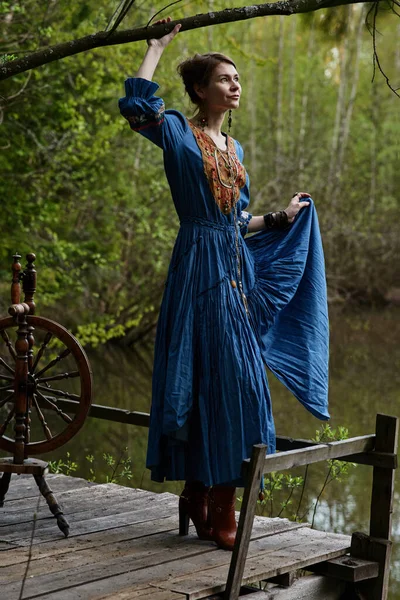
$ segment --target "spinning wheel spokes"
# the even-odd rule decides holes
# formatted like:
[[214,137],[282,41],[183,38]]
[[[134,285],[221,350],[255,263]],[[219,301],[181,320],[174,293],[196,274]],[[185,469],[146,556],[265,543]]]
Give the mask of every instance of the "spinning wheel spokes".
[[38,378],[38,380],[42,383],[46,383],[50,381],[62,380],[62,379],[79,377],[79,372],[77,371],[71,371],[73,372],[59,374],[59,375],[52,376],[45,378]]
[[5,420],[1,426],[0,427],[0,436],[3,436],[9,424],[14,416],[15,412],[15,407],[13,407],[7,416]]
[[[4,386],[1,386],[0,389],[0,393],[1,391],[10,390],[12,386],[8,385]],[[1,407],[1,402],[0,405]]]
[[37,395],[42,402],[49,407],[56,411],[63,420],[68,423],[72,422],[72,418],[67,414],[63,412],[61,408],[55,403],[57,403],[57,399],[52,397],[42,395],[37,389]]
[[36,372],[36,377],[38,377],[45,372],[50,369],[54,366],[60,361],[67,357],[69,355],[71,351],[68,349],[66,349],[48,364],[37,373]]
[[[65,329],[60,325],[47,319],[28,315],[26,321],[32,338],[29,347],[31,363],[27,377],[27,392],[25,418],[26,432],[25,441],[26,451],[31,455],[53,450],[68,441],[82,426],[90,407],[91,397],[91,373],[86,356],[78,341]],[[11,416],[7,409],[10,403],[15,403],[13,387],[14,376],[0,374],[0,380],[5,382],[0,387],[0,448],[12,452],[15,441],[10,437],[5,437],[6,430],[15,413],[15,406]],[[7,348],[17,339],[16,324],[12,318],[0,319],[0,334]],[[6,368],[9,373],[15,372],[0,355],[0,367]],[[19,359],[17,355],[15,368],[18,369]],[[3,356],[6,349],[3,345]],[[37,343],[36,350],[33,341]]]
[[58,396],[77,401],[81,400],[79,395],[70,393],[62,390],[54,389],[53,388],[41,385],[37,385],[37,389],[50,392]]
[[14,377],[8,376],[0,375],[0,380],[13,381],[14,381]]
[[7,397],[0,401],[0,408],[1,408],[8,402],[12,399],[14,395],[14,391],[12,391]]
[[41,410],[37,401],[36,394],[34,394],[33,397],[33,403],[36,409],[38,416],[47,439],[48,440],[54,439],[53,438],[53,436],[50,430],[43,414]]
[[46,335],[44,340],[39,349],[35,360],[32,367],[31,372],[34,372],[46,348],[52,339],[53,335],[52,333],[48,332]]
[[0,334],[6,345],[9,351],[9,352],[14,360],[15,362],[16,358],[16,353],[14,348],[8,335],[6,331],[1,331]]
[[1,365],[7,370],[14,375],[15,371],[6,363],[4,359],[0,357],[0,365]]

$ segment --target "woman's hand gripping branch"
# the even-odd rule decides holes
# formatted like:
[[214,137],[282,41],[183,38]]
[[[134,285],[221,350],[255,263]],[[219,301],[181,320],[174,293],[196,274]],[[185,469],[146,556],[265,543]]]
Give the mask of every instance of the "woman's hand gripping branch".
[[[135,76],[141,78],[151,81],[162,54],[167,46],[175,37],[181,28],[181,24],[177,24],[172,31],[158,39],[154,38],[149,38],[147,41],[148,47],[144,59]],[[158,20],[154,25],[169,23],[171,20],[170,16],[166,19]]]

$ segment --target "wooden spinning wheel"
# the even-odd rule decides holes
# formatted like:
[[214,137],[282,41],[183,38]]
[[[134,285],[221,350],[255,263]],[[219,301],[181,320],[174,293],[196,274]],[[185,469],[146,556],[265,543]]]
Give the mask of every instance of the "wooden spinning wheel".
[[[0,472],[4,473],[0,481],[0,507],[4,504],[12,473],[28,473],[32,474],[64,534],[68,535],[69,527],[60,507],[44,478],[48,463],[27,457],[55,450],[71,439],[83,425],[91,405],[92,387],[92,376],[88,360],[80,344],[72,334],[59,324],[51,320],[34,315],[35,307],[33,296],[36,290],[36,271],[33,263],[36,258],[34,254],[27,254],[27,268],[21,273],[20,255],[14,256],[11,292],[12,304],[9,309],[10,317],[0,319],[0,448],[14,455],[0,460]],[[21,281],[25,296],[24,302],[20,303]],[[59,400],[68,400],[68,408],[59,405]],[[9,437],[14,423],[14,437]]]
[[[27,326],[36,339],[44,338],[36,352],[32,349],[28,357],[27,398],[28,418],[26,422],[25,449],[26,455],[35,455],[52,451],[68,442],[82,426],[90,408],[92,383],[89,365],[85,354],[79,343],[67,330],[57,323],[48,319],[35,316],[26,316]],[[6,436],[8,426],[15,414],[15,406],[14,402],[15,354],[13,339],[17,332],[14,318],[0,319],[0,335],[10,354],[11,360],[6,360],[0,356],[0,408],[4,413],[4,418],[0,418],[0,448],[11,453],[15,452],[16,442]],[[62,410],[57,404],[58,398],[67,398],[77,403],[77,412],[71,415]],[[80,385],[80,393],[73,393],[63,389],[63,384],[70,379],[77,379]],[[47,411],[51,412],[59,418],[61,427],[56,423],[54,432],[46,416]],[[68,370],[60,369],[67,361],[73,363],[72,368],[68,365]],[[39,420],[33,432],[32,422],[35,417]]]

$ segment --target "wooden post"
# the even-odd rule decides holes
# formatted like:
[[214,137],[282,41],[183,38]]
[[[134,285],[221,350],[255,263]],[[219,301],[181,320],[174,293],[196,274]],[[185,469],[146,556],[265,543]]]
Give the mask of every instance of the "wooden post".
[[[394,470],[380,467],[374,467],[373,472],[373,482],[371,503],[370,526],[370,536],[389,540],[391,535],[394,489]],[[376,420],[376,436],[375,451],[396,454],[397,454],[398,436],[398,418],[386,415],[378,414]]]
[[237,600],[239,597],[242,579],[251,536],[256,506],[256,502],[260,486],[261,477],[263,476],[263,469],[267,447],[265,445],[259,444],[254,445],[249,467],[246,478],[246,482],[234,548],[229,571],[226,588],[224,596],[225,600]]
[[[31,252],[26,255],[27,265],[23,273],[22,284],[24,295],[24,301],[29,307],[29,315],[35,315],[35,308],[34,295],[36,291],[37,277],[34,262],[37,256]],[[31,410],[33,398],[33,393],[34,387],[31,376],[28,379],[26,415],[25,420],[26,429],[25,434],[25,443],[30,444],[31,418]],[[35,341],[34,336],[34,328],[31,323],[27,325],[27,338],[29,346],[28,353],[28,370],[29,374],[33,373],[34,354],[33,349]]]
[[18,324],[17,339],[15,344],[16,358],[14,388],[15,416],[15,440],[14,463],[22,465],[24,463],[25,453],[26,418],[27,408],[27,395],[28,373],[28,356],[29,344],[27,339],[28,333],[26,318],[24,314],[18,317]]
[[[373,470],[373,477],[370,518],[370,536],[358,533],[353,534],[351,550],[351,554],[356,557],[379,562],[380,566],[378,577],[374,580],[360,584],[360,589],[367,600],[386,600],[389,588],[389,571],[392,542],[390,541],[391,533],[394,492],[394,469],[375,466]],[[395,455],[397,451],[398,437],[398,418],[386,415],[378,414],[376,420],[376,438],[375,451]]]

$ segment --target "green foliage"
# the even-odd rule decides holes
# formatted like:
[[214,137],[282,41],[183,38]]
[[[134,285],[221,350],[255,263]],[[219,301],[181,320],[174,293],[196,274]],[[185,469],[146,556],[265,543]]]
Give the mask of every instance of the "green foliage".
[[[133,475],[132,470],[132,462],[131,458],[127,456],[128,448],[124,448],[117,459],[111,453],[102,453],[102,458],[100,461],[95,459],[94,455],[88,454],[85,458],[89,466],[89,472],[88,481],[102,483],[119,483],[126,482],[132,479]],[[49,469],[51,473],[71,475],[83,466],[71,460],[70,453],[67,451],[65,460],[61,458],[55,461],[49,461]]]
[[65,461],[63,458],[53,461],[49,461],[48,464],[49,471],[54,474],[64,474],[68,476],[72,475],[78,469],[78,465],[75,461],[71,460],[70,452],[67,451]]
[[[82,343],[95,346],[119,339],[128,345],[154,332],[163,285],[178,225],[163,172],[162,153],[139,135],[132,133],[118,112],[117,99],[123,95],[123,79],[136,71],[145,50],[145,42],[93,50],[21,74],[1,84],[0,192],[2,199],[2,235],[0,241],[0,293],[4,308],[8,303],[9,266],[13,252],[35,251],[38,257],[38,310],[78,332]],[[371,40],[366,30],[362,36],[356,99],[350,116],[348,141],[342,143],[355,68],[355,28],[359,8],[343,13],[340,7],[286,20],[275,16],[182,33],[167,50],[156,73],[167,108],[173,106],[190,116],[191,111],[175,69],[183,56],[214,49],[230,54],[237,63],[243,83],[242,107],[234,116],[233,133],[245,148],[245,164],[252,178],[252,213],[259,214],[284,205],[296,189],[310,190],[318,207],[324,241],[331,299],[382,298],[395,281],[399,271],[400,241],[397,231],[400,121],[397,101],[381,80],[371,86]],[[41,47],[83,36],[105,28],[114,9],[104,0],[89,0],[78,4],[18,0],[0,3],[0,52],[3,62]],[[382,13],[380,48],[385,65],[399,64],[393,41],[398,23]],[[132,9],[122,27],[142,26],[163,4],[157,0],[151,10],[143,4]],[[173,18],[193,14],[193,5],[168,8]],[[341,116],[338,146],[333,150],[335,115]],[[210,9],[206,1],[195,4],[197,11]],[[343,162],[334,161],[345,144]],[[345,99],[339,107],[340,81]],[[214,11],[227,6],[214,0]],[[236,0],[230,6],[242,5]]]
[[[263,487],[259,495],[258,505],[260,514],[270,517],[279,517],[284,516],[294,521],[303,522],[310,510],[310,506],[300,514],[302,502],[308,478],[309,465],[307,465],[303,476],[285,472],[271,472],[264,478]],[[328,468],[321,488],[313,504],[312,511],[312,526],[314,525],[317,509],[323,494],[327,486],[334,481],[341,482],[349,473],[350,468],[356,464],[335,460],[327,460]],[[329,424],[324,424],[316,432],[315,437],[312,441],[320,443],[326,443],[348,439],[349,433],[347,427],[339,426],[333,430]],[[242,496],[237,499],[242,502]]]

